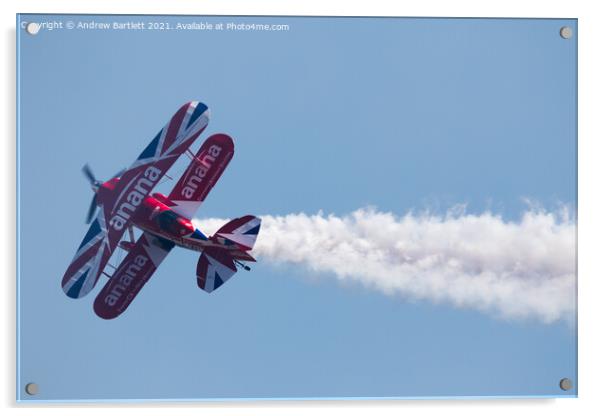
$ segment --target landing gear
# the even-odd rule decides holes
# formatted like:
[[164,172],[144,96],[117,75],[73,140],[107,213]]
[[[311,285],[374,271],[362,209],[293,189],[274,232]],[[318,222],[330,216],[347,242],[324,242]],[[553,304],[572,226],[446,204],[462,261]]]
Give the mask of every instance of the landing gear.
[[134,231],[132,226],[130,226],[129,228],[128,226],[129,241],[123,240],[119,242],[118,247],[128,252],[135,246],[135,238]]
[[237,260],[234,260],[235,264],[236,264],[242,268],[247,271],[249,271],[251,270],[250,267],[244,264]]

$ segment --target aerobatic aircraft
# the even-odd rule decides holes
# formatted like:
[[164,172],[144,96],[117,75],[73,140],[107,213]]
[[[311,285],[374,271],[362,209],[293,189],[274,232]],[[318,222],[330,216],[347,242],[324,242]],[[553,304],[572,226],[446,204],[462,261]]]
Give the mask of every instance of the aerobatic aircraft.
[[[223,226],[212,236],[207,236],[193,226],[190,220],[222,174],[234,154],[234,143],[228,135],[216,134],[208,137],[195,155],[189,149],[209,123],[209,110],[203,103],[191,102],[183,105],[143,151],[130,167],[106,182],[98,181],[86,164],[83,170],[95,193],[86,219],[90,226],[62,280],[62,289],[71,298],[81,298],[93,289],[103,273],[110,278],[94,300],[94,311],[101,318],[112,319],[124,312],[173,247],[177,246],[201,252],[196,271],[198,287],[208,292],[215,290],[236,273],[237,267],[250,270],[243,262],[255,262],[250,254],[259,232],[261,219],[248,215],[232,220]],[[184,154],[191,158],[191,162],[168,196],[152,191],[179,157]],[[118,266],[110,266],[109,259],[118,248],[129,252]],[[133,226],[142,231],[142,235],[135,242]],[[110,276],[105,270],[108,266],[114,269]],[[121,239],[127,230],[129,239]]]

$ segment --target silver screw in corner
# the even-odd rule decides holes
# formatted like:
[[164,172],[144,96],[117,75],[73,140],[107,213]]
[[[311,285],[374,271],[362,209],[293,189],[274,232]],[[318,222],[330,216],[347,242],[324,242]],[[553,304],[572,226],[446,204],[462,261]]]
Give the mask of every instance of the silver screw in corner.
[[560,36],[564,39],[570,39],[572,36],[573,35],[571,27],[567,26],[563,26],[560,30]]
[[39,31],[41,27],[40,28],[40,24],[33,22],[31,22],[27,24],[25,28],[28,34],[32,35],[36,35]]
[[560,380],[559,385],[562,390],[567,391],[571,389],[572,387],[572,381],[568,378],[564,378]]
[[25,386],[25,390],[28,395],[35,395],[38,393],[39,389],[37,384],[35,383],[29,383]]

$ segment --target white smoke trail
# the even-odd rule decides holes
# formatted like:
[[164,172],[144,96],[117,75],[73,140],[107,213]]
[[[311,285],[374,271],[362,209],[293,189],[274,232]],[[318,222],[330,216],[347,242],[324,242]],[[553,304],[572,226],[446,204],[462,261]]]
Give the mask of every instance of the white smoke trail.
[[[490,213],[474,215],[450,211],[444,216],[411,213],[402,217],[369,209],[360,209],[346,216],[293,214],[282,216],[262,216],[262,227],[253,253],[263,261],[302,265],[320,274],[333,273],[341,281],[354,281],[387,294],[452,304],[459,307],[472,308],[509,318],[536,318],[548,323],[564,319],[571,321],[575,313],[576,249],[576,226],[567,209],[558,214],[535,209],[525,212],[519,222],[508,222]],[[223,219],[198,219],[199,228],[211,234],[227,221]]]

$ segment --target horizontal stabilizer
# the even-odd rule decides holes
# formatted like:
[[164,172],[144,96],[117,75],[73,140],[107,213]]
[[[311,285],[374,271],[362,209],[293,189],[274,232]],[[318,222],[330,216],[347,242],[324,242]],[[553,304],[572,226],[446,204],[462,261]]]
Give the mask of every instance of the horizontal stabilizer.
[[197,283],[199,287],[209,293],[218,288],[235,274],[237,270],[232,257],[227,250],[216,248],[206,248],[200,256],[197,266]]

